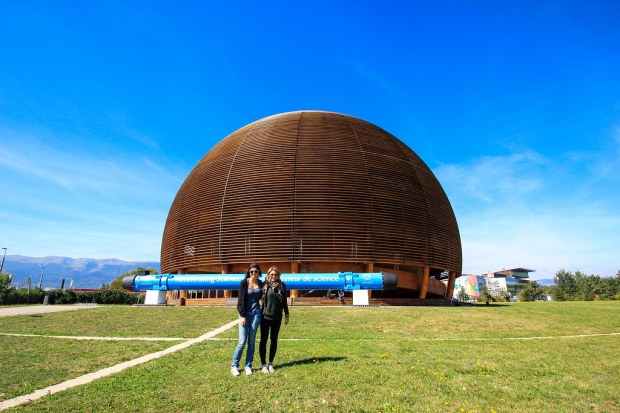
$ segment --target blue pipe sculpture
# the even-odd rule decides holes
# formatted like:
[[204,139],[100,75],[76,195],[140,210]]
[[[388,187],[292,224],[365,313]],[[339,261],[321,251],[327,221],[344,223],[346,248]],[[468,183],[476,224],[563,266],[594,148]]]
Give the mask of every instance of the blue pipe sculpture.
[[[282,273],[281,278],[289,290],[341,290],[347,291],[358,290],[389,290],[397,288],[397,278],[395,274],[387,272],[367,273],[339,272],[341,273]],[[124,277],[121,284],[126,290],[143,291],[154,290],[158,291],[179,290],[237,290],[241,281],[246,274],[158,274],[156,275],[139,275]]]

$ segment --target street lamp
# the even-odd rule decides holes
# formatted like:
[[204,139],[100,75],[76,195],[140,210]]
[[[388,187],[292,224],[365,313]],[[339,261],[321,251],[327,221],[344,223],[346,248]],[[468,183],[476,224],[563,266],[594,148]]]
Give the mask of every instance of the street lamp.
[[3,247],[4,253],[1,264],[0,265],[0,275],[2,272],[4,263],[6,255],[7,249],[6,247]]
[[41,266],[41,272],[40,279],[38,287],[40,289],[42,289],[42,285],[44,273],[44,270],[46,265],[44,264],[42,265]]

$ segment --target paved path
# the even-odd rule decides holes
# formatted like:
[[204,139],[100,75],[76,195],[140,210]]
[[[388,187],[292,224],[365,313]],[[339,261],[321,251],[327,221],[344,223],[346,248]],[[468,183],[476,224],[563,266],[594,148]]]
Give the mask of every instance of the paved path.
[[0,317],[8,316],[27,315],[47,313],[77,310],[81,309],[96,308],[96,305],[39,305],[35,306],[27,306],[5,307],[0,308]]

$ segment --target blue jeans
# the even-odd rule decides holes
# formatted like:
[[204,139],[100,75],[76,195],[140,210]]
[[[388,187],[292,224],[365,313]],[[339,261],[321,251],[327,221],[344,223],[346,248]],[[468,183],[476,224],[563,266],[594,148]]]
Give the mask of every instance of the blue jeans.
[[260,311],[256,311],[255,313],[250,313],[246,314],[246,322],[244,327],[239,322],[239,340],[235,349],[232,361],[232,367],[238,367],[246,341],[248,345],[245,367],[252,367],[252,363],[255,349],[255,340],[258,329],[260,325],[261,317]]

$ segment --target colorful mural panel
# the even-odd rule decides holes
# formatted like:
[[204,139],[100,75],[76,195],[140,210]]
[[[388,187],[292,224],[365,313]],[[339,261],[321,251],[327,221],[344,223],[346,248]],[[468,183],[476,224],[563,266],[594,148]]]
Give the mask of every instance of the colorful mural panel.
[[463,275],[456,279],[454,289],[454,297],[458,297],[458,294],[462,287],[470,298],[477,300],[480,294],[479,290],[479,286],[478,277],[474,275]]

